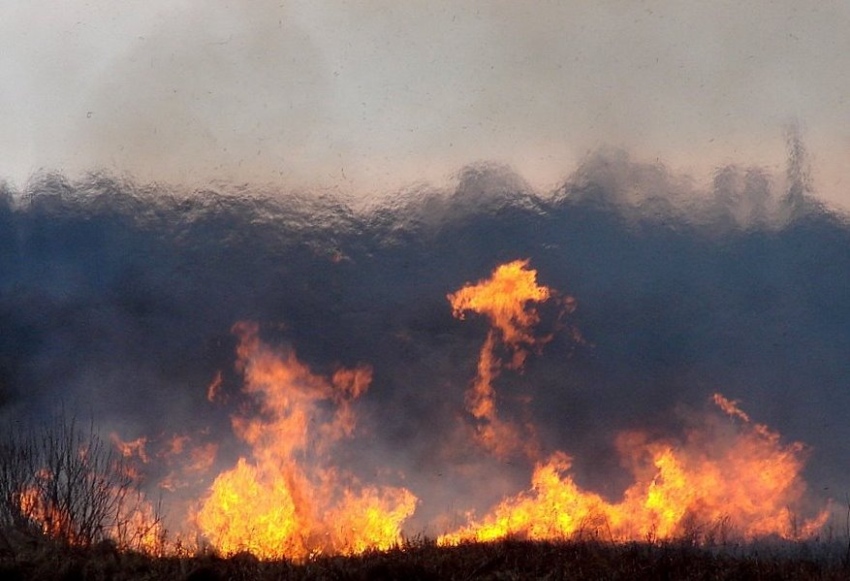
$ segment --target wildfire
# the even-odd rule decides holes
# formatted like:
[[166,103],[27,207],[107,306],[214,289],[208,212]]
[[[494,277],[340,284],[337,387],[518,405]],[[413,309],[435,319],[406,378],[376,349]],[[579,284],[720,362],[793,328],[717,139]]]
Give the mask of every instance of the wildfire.
[[531,330],[540,319],[533,304],[548,301],[553,293],[549,288],[536,284],[536,270],[527,269],[528,260],[518,260],[497,267],[489,279],[470,284],[447,296],[455,317],[463,319],[467,311],[487,315],[492,326],[481,349],[476,376],[466,396],[467,409],[477,421],[475,438],[487,450],[502,458],[521,452],[531,457],[536,456],[538,447],[532,426],[525,426],[525,431],[511,422],[501,419],[498,415],[493,384],[503,364],[496,354],[497,346],[502,345],[513,356],[507,367],[514,369],[522,368],[529,348],[546,341],[534,337]]
[[535,466],[530,490],[503,501],[485,517],[438,539],[439,544],[446,545],[469,541],[485,541],[513,536],[531,539],[560,539],[586,536],[614,541],[659,540],[687,537],[697,541],[729,538],[750,539],[771,535],[787,538],[809,537],[822,527],[828,516],[827,510],[808,520],[798,519],[792,508],[800,505],[806,487],[799,475],[803,462],[800,443],[781,445],[778,434],[747,425],[722,426],[710,415],[704,425],[691,431],[681,445],[649,440],[641,433],[622,434],[618,442],[621,453],[631,463],[635,482],[625,492],[620,503],[611,503],[594,493],[582,490],[570,476],[571,459],[561,451]]
[[[72,463],[38,471],[14,496],[22,513],[46,535],[80,545],[102,536],[114,540],[119,548],[173,555],[197,548],[194,537],[224,556],[247,550],[258,557],[303,560],[319,554],[346,555],[390,548],[401,541],[402,528],[420,502],[408,488],[365,483],[336,464],[334,455],[342,441],[357,436],[356,400],[370,389],[372,367],[340,368],[328,376],[315,373],[290,350],[273,347],[261,341],[256,323],[238,323],[232,328],[237,337],[236,368],[243,378],[242,405],[230,416],[232,431],[249,450],[217,475],[213,469],[223,461],[209,431],[124,441],[112,433],[116,465],[91,464],[94,437],[72,454],[48,454]],[[615,446],[633,481],[616,501],[580,487],[571,476],[572,458],[561,450],[542,458],[534,424],[518,425],[499,416],[495,381],[505,370],[520,371],[528,356],[551,339],[535,335],[539,306],[551,300],[562,315],[575,309],[575,300],[537,283],[537,274],[524,259],[498,266],[490,277],[448,295],[455,317],[462,319],[470,312],[484,315],[491,324],[479,354],[476,375],[466,394],[466,409],[474,420],[474,440],[499,461],[522,454],[533,466],[530,489],[505,498],[481,518],[469,513],[467,524],[437,539],[441,545],[516,537],[538,540],[591,537],[618,542],[688,538],[697,542],[770,536],[798,538],[816,534],[829,516],[825,509],[811,519],[800,518],[806,487],[801,477],[806,451],[801,443],[783,443],[780,435],[765,425],[753,422],[737,403],[717,393],[711,398],[716,407],[690,423],[680,438],[661,439],[636,430],[619,434]],[[144,468],[160,463],[159,489],[185,500],[175,538],[167,541],[160,515],[135,486]],[[79,489],[98,491],[100,501],[112,511],[88,531],[74,503],[57,503],[56,485],[66,483],[72,473]],[[207,400],[222,405],[238,397],[223,393],[221,372],[207,388]],[[572,329],[574,340],[582,341],[577,329]]]
[[[17,503],[23,514],[39,527],[42,533],[49,537],[62,539],[73,545],[82,543],[75,529],[77,525],[71,520],[69,512],[49,502],[36,485],[25,489],[17,494]],[[42,473],[41,478],[51,478],[48,474]]]
[[207,389],[207,397],[208,401],[212,402],[216,400],[221,390],[223,379],[221,372],[218,371],[210,384]]
[[[232,425],[237,435],[252,447],[251,458],[240,458],[235,467],[217,476],[196,517],[198,528],[215,548],[226,555],[246,550],[262,557],[286,557],[300,559],[320,553],[353,554],[370,548],[385,549],[401,541],[401,524],[415,511],[416,497],[404,488],[363,486],[352,475],[342,474],[330,464],[329,452],[335,442],[354,433],[355,417],[350,403],[365,392],[371,380],[371,369],[367,367],[337,371],[330,380],[314,374],[290,352],[275,352],[258,339],[256,325],[240,324],[233,329],[239,337],[238,364],[245,376],[245,392],[256,396],[260,414],[234,416]],[[330,412],[324,403],[333,404]]]
[[165,553],[165,532],[153,506],[133,484],[138,474],[121,463],[108,466],[99,464],[99,460],[90,460],[88,450],[82,449],[76,457],[69,455],[54,463],[55,471],[41,469],[35,474],[34,483],[15,494],[15,499],[21,515],[37,526],[44,535],[77,546],[90,546],[102,540],[111,540],[118,549],[140,551],[157,555]]
[[119,435],[113,432],[109,437],[115,447],[124,458],[130,458],[137,457],[143,463],[149,463],[149,458],[146,451],[147,438],[143,436],[131,441],[125,441],[120,438]]
[[[470,515],[470,524],[437,539],[442,546],[471,541],[487,541],[513,536],[536,540],[590,536],[614,541],[659,540],[692,536],[703,538],[732,535],[746,539],[770,535],[792,538],[809,536],[822,527],[829,514],[824,510],[813,519],[799,521],[791,508],[800,505],[806,487],[800,476],[803,465],[803,447],[800,443],[781,444],[779,435],[762,424],[751,424],[749,416],[720,394],[715,394],[712,401],[738,424],[721,426],[713,415],[706,416],[703,425],[692,428],[682,443],[652,441],[640,432],[621,434],[618,441],[619,450],[634,475],[634,484],[626,490],[621,501],[613,503],[592,492],[582,490],[570,476],[571,457],[558,451],[545,460],[536,462],[529,490],[504,500],[480,520]],[[525,347],[537,344],[529,329],[539,320],[536,311],[526,304],[544,301],[553,296],[553,290],[536,285],[536,271],[527,269],[528,261],[517,261],[498,267],[489,280],[468,286],[448,296],[457,317],[470,310],[487,315],[492,325],[480,354],[478,373],[467,400],[471,414],[482,422],[477,435],[485,447],[501,457],[524,446],[515,427],[498,419],[493,381],[501,365],[494,353],[497,336],[515,355],[509,367],[520,368],[527,353]]]

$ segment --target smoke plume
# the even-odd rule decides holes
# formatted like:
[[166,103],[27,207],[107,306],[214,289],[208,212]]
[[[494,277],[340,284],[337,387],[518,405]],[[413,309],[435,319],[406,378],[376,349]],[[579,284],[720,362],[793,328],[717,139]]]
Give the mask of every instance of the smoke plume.
[[[404,530],[440,534],[463,523],[467,510],[483,511],[504,496],[526,488],[533,464],[545,455],[566,451],[574,481],[613,503],[629,488],[633,474],[622,465],[623,434],[640,430],[652,437],[675,438],[690,427],[720,391],[757,422],[805,446],[807,497],[815,508],[846,494],[850,351],[850,228],[845,217],[815,202],[800,137],[791,131],[787,173],[731,164],[717,169],[707,190],[657,164],[637,162],[621,149],[591,153],[554,192],[537,192],[509,167],[480,163],[463,168],[449,187],[414,187],[368,205],[351,203],[343,197],[226,186],[191,191],[95,174],[71,181],[59,174],[38,174],[19,190],[7,185],[0,193],[0,409],[4,421],[38,421],[64,411],[95,419],[102,430],[125,442],[142,437],[163,455],[147,481],[152,488],[170,476],[170,489],[181,502],[204,494],[213,481],[164,460],[179,436],[215,448],[214,465],[222,471],[252,459],[233,413],[246,418],[252,404],[244,389],[247,364],[237,357],[247,324],[266,348],[296,357],[305,377],[332,378],[346,370],[368,370],[369,378],[345,404],[357,413],[357,422],[324,443],[310,440],[302,448],[330,446],[344,482],[373,482],[415,494],[419,504]],[[507,344],[507,331],[491,331],[491,314],[455,317],[447,296],[487,279],[499,265],[522,261],[537,272],[537,284],[558,297],[541,296],[521,335],[521,357]],[[530,435],[536,451],[511,457],[483,453],[468,409],[486,339],[493,356],[504,362],[486,396],[499,407],[498,415],[474,417]],[[333,415],[334,394],[324,386],[310,408]],[[307,462],[299,450],[287,452],[287,461]]]

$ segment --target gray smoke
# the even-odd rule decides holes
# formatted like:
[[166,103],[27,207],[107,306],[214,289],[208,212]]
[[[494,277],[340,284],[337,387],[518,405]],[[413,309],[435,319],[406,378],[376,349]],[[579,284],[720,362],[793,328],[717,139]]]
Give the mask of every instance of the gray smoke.
[[[289,346],[318,374],[366,362],[374,368],[374,383],[359,403],[362,437],[339,454],[365,478],[388,465],[405,473],[405,483],[424,500],[417,527],[448,510],[461,510],[466,496],[483,504],[527,485],[528,466],[481,460],[458,437],[464,399],[487,327],[485,319],[454,320],[445,294],[486,276],[501,262],[529,257],[542,283],[576,298],[578,307],[569,320],[584,340],[562,331],[528,362],[523,374],[505,373],[497,382],[505,415],[520,414],[525,395],[545,448],[573,454],[578,482],[614,499],[629,482],[613,448],[616,432],[634,427],[675,434],[687,409],[702,409],[715,390],[737,400],[755,419],[812,448],[806,477],[817,498],[843,498],[850,488],[847,471],[850,353],[850,224],[814,200],[802,143],[791,131],[787,175],[735,165],[718,168],[708,192],[659,165],[634,162],[623,150],[605,150],[589,155],[559,189],[541,195],[508,167],[481,163],[463,168],[451,189],[419,187],[359,210],[344,199],[233,186],[182,192],[94,173],[75,182],[56,174],[38,175],[22,189],[0,190],[0,409],[4,419],[47,417],[64,408],[128,437],[208,430],[234,451],[227,409],[207,402],[207,385],[221,372],[224,390],[236,395],[242,380],[234,368],[236,339],[229,329],[239,320],[258,321],[264,341]],[[482,497],[481,483],[463,480],[464,467],[484,463],[493,477]],[[543,312],[542,332],[553,329],[554,313]]]

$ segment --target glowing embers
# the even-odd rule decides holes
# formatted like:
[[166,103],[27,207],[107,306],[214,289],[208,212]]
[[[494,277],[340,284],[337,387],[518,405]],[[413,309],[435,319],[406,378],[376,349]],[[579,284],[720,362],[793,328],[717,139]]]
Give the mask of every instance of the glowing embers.
[[255,396],[259,413],[235,415],[232,421],[235,433],[251,447],[251,458],[239,458],[235,467],[216,478],[195,519],[200,530],[213,547],[226,555],[247,550],[261,557],[303,558],[317,554],[353,554],[369,549],[386,549],[400,541],[402,523],[414,512],[416,497],[406,489],[363,485],[353,476],[334,467],[332,452],[334,442],[352,435],[356,420],[350,403],[365,392],[372,378],[369,367],[337,371],[330,379],[316,375],[297,360],[292,352],[278,352],[263,344],[258,338],[256,325],[239,324],[234,329],[240,339],[237,364],[244,372],[244,391]]

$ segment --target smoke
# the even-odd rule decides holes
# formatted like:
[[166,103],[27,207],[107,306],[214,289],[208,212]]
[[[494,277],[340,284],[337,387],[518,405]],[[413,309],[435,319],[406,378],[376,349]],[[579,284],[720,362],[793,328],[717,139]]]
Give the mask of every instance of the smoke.
[[820,196],[848,208],[843,180],[848,148],[846,97],[850,80],[835,72],[847,70],[850,41],[845,33],[850,15],[846,2],[827,0],[806,8],[791,0],[717,4],[695,1],[627,3],[603,0],[587,5],[547,1],[531,6],[506,2],[416,2],[403,5],[382,0],[363,3],[286,1],[128,2],[119,7],[106,0],[69,0],[60,7],[38,0],[0,6],[0,60],[3,176],[22,184],[38,168],[59,168],[77,178],[93,168],[189,185],[214,179],[285,183],[288,187],[344,189],[366,196],[417,180],[440,182],[467,160],[498,160],[520,169],[535,186],[548,190],[589,151],[609,143],[677,167],[706,172],[716,160],[752,160],[775,169],[782,165],[783,143],[775,128],[791,119],[806,119],[809,144],[818,154]]
[[587,157],[560,188],[543,195],[505,165],[477,164],[462,169],[451,188],[417,187],[367,207],[356,207],[343,198],[235,187],[177,190],[96,173],[72,182],[58,174],[37,175],[20,191],[6,185],[0,195],[0,409],[3,419],[37,421],[63,410],[89,417],[126,439],[184,434],[220,444],[219,465],[228,467],[241,452],[229,419],[242,384],[233,324],[255,322],[264,343],[291,350],[314,373],[329,377],[341,368],[371,367],[371,386],[357,401],[359,439],[337,444],[337,461],[364,480],[379,476],[411,489],[420,499],[411,532],[453,526],[467,508],[483,509],[505,494],[527,487],[529,461],[482,457],[464,421],[465,400],[489,326],[485,317],[454,318],[446,295],[487,276],[499,264],[527,258],[542,284],[576,300],[565,324],[556,323],[561,306],[541,307],[539,332],[548,339],[526,357],[524,370],[497,376],[499,405],[506,421],[533,420],[542,452],[568,451],[577,483],[615,500],[631,482],[617,454],[617,433],[638,429],[665,436],[677,435],[717,390],[737,401],[757,421],[810,448],[805,477],[815,498],[843,498],[848,489],[846,409],[850,409],[850,299],[845,291],[850,264],[850,224],[814,200],[802,142],[791,130],[787,173],[734,165],[718,168],[707,192],[661,165],[635,162],[622,150],[601,150]]

